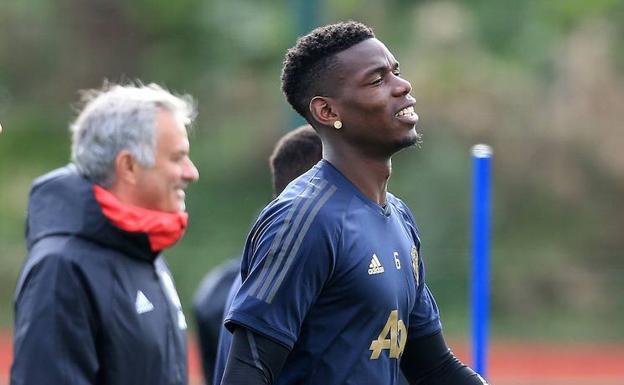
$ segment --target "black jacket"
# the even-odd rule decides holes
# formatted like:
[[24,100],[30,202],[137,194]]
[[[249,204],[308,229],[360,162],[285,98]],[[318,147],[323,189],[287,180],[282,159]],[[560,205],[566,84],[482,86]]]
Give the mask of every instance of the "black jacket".
[[26,232],[28,255],[18,279],[15,297],[14,361],[11,370],[11,384],[123,384],[134,385],[187,384],[186,324],[168,267],[162,256],[151,252],[146,234],[125,232],[112,224],[103,214],[94,196],[93,185],[70,165],[47,174],[34,181],[30,196]]

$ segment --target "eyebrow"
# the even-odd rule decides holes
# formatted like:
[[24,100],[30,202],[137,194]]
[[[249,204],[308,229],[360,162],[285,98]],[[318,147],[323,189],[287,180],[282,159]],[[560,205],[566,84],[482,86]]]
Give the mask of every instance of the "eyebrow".
[[[386,65],[380,65],[368,71],[364,74],[364,78],[366,78],[374,74],[380,73],[379,74],[386,72],[388,68]],[[391,71],[393,71],[399,68],[400,66],[399,62],[397,61],[396,60],[392,66]]]
[[190,154],[190,148],[180,148],[171,153],[172,156],[185,156]]

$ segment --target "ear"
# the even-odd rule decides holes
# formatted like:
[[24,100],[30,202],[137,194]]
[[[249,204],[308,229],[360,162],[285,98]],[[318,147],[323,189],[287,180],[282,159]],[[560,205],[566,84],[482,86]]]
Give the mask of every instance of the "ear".
[[330,98],[326,97],[316,96],[310,102],[309,109],[313,119],[319,123],[324,126],[332,127],[335,121],[340,119],[339,114],[338,114],[334,105],[334,101]]
[[126,184],[131,184],[133,185],[138,183],[137,174],[139,167],[138,163],[129,151],[124,149],[120,151],[117,155],[115,159],[115,177],[117,182],[122,182]]

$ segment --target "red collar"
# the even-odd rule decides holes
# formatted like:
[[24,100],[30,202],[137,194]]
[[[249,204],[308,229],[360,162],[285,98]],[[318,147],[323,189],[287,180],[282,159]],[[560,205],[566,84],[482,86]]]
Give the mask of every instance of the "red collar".
[[188,216],[187,212],[178,212],[174,213],[151,210],[122,203],[114,194],[100,186],[94,184],[93,188],[96,201],[98,202],[104,215],[115,225],[123,230],[130,232],[140,232],[145,233],[148,237],[152,252],[158,252],[176,243],[182,236],[187,226]]

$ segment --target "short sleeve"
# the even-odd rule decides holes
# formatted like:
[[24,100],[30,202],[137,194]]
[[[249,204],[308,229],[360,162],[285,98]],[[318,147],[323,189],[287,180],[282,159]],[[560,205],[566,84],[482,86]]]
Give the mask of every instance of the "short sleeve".
[[249,236],[244,255],[242,272],[244,281],[234,300],[225,320],[227,327],[231,329],[234,325],[241,325],[274,340],[291,350],[299,334],[303,320],[331,275],[335,261],[331,227],[323,218],[323,214],[319,211],[323,203],[321,193],[318,199],[305,199],[293,202],[289,209],[280,210],[276,213],[270,210],[262,214]]
[[441,330],[441,324],[439,318],[439,312],[434,298],[426,284],[423,282],[418,286],[416,302],[410,313],[409,327],[408,336],[413,337],[419,337],[429,335]]

